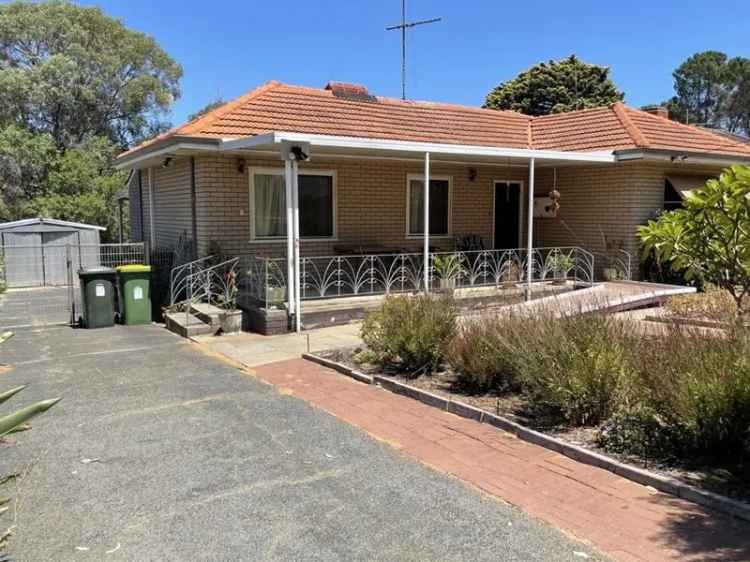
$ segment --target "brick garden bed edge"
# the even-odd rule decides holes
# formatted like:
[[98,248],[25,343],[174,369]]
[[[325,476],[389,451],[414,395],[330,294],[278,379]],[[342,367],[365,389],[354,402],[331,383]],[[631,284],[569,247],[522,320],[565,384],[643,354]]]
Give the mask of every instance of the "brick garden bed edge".
[[746,521],[750,521],[750,505],[732,499],[709,491],[700,489],[673,478],[665,477],[635,466],[618,461],[608,456],[564,441],[529,428],[509,419],[482,410],[459,401],[452,400],[380,375],[368,375],[341,363],[312,353],[304,353],[302,358],[329,368],[363,383],[377,385],[386,390],[418,400],[426,404],[446,411],[462,417],[489,424],[513,434],[523,440],[562,454],[574,460],[607,470],[627,479],[653,488],[661,492],[682,498],[693,503],[708,507]]

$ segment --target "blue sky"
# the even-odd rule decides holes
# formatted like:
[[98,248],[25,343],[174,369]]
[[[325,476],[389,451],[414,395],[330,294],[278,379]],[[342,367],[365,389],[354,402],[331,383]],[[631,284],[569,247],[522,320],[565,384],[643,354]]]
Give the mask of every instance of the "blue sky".
[[[750,8],[747,1],[663,0],[615,2],[595,1],[407,0],[407,16],[413,20],[441,16],[443,22],[418,28],[408,34],[407,97],[480,105],[489,89],[539,61],[564,57],[573,53],[589,62],[611,66],[614,81],[626,94],[626,102],[636,106],[662,101],[672,94],[672,71],[693,52],[713,49],[750,58]],[[330,79],[363,83],[376,95],[400,96],[400,39],[397,32],[386,32],[383,28],[400,20],[400,0],[223,1],[175,0],[102,0],[95,2],[109,14],[121,18],[129,26],[153,36],[184,67],[183,97],[174,104],[171,119],[176,124],[218,95],[228,100],[269,79],[321,87]]]

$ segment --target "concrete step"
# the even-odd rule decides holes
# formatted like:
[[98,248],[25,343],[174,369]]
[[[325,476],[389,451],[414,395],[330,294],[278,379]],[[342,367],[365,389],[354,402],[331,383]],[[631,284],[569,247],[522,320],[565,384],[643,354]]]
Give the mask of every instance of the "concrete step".
[[192,337],[202,335],[214,334],[215,330],[212,326],[193,314],[187,314],[184,312],[174,312],[165,314],[165,324],[167,329],[184,337]]
[[208,303],[193,303],[191,306],[191,313],[201,320],[201,321],[214,327],[218,328],[220,323],[220,314],[224,312],[221,308],[215,306]]

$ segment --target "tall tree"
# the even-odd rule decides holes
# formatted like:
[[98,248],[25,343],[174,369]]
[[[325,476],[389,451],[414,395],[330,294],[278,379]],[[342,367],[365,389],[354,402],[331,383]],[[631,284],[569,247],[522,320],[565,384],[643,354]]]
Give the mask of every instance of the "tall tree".
[[181,94],[178,85],[183,70],[151,37],[126,27],[118,20],[105,15],[98,7],[85,7],[58,0],[44,3],[14,2],[0,7],[0,123],[23,125],[35,132],[50,134],[58,148],[64,149],[82,142],[88,136],[105,136],[123,148],[164,128],[163,117],[171,102]]
[[624,94],[618,90],[610,78],[608,67],[585,63],[572,54],[567,58],[538,64],[520,74],[515,78],[499,85],[487,95],[484,107],[494,109],[504,109],[517,111],[529,115],[543,115],[593,107],[604,106],[623,99]]
[[673,72],[675,96],[663,104],[669,109],[671,118],[681,122],[686,122],[724,129],[729,132],[750,135],[750,59],[740,57],[730,58],[724,53],[716,51],[707,51],[693,54]]
[[191,121],[202,116],[219,107],[228,103],[220,96],[219,96],[210,102],[194,113],[188,115],[187,121]]
[[149,37],[104,14],[99,8],[80,6],[57,0],[37,3],[16,2],[0,5],[0,221],[41,215],[90,223],[108,227],[103,239],[112,240],[117,232],[116,193],[123,185],[127,173],[112,169],[112,161],[120,150],[165,128],[164,118],[171,103],[179,94],[180,66]]

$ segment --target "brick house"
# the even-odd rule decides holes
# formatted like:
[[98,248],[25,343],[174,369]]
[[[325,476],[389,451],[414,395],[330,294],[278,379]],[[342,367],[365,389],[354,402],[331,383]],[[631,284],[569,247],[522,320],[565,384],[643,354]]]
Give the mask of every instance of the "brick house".
[[[512,275],[542,281],[549,272],[548,249],[564,249],[576,263],[566,262],[567,273],[576,278],[600,276],[616,264],[627,277],[638,277],[636,226],[675,204],[691,189],[733,163],[750,163],[750,145],[719,134],[668,120],[661,108],[645,111],[621,104],[540,117],[441,103],[409,101],[372,96],[364,86],[330,81],[324,88],[302,87],[271,81],[216,109],[120,155],[117,166],[135,171],[129,180],[131,236],[157,247],[173,247],[181,238],[194,240],[198,256],[219,245],[223,254],[242,256],[249,269],[266,278],[265,287],[250,292],[268,306],[270,284],[281,289],[290,314],[300,301],[339,295],[379,294],[400,288],[418,290],[420,282],[433,283],[434,269],[421,267],[435,253],[459,250],[495,256],[474,279]],[[410,271],[404,272],[408,255]]]

